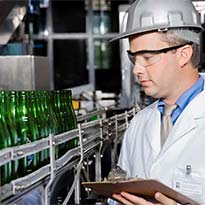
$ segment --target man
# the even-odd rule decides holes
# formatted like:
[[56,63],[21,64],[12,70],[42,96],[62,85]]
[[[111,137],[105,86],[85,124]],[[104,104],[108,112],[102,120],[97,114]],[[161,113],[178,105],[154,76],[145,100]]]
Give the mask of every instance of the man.
[[[138,113],[133,119],[124,137],[118,164],[123,169],[127,171],[128,177],[150,178],[158,180],[198,202],[205,205],[205,164],[202,156],[205,156],[205,101],[204,78],[198,73],[199,55],[200,51],[199,46],[201,26],[199,21],[198,14],[190,0],[137,0],[131,6],[128,12],[128,20],[126,32],[119,35],[114,40],[125,38],[129,38],[130,48],[128,54],[131,61],[134,65],[133,72],[147,95],[155,98],[158,100]],[[113,194],[113,198],[124,204],[131,205],[135,204],[152,205],[153,203],[137,196],[123,192],[119,194]],[[166,205],[174,205],[178,203],[159,192],[156,192],[155,197],[159,204]],[[163,116],[169,107],[173,107],[170,116]]]

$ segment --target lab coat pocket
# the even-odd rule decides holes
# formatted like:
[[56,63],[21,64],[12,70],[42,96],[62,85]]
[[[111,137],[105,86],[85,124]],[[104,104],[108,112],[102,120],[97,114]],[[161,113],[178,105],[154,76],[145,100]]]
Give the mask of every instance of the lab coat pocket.
[[205,201],[203,201],[203,178],[201,174],[199,172],[192,170],[190,165],[187,165],[184,169],[180,168],[176,168],[175,171],[173,179],[173,188],[177,191],[200,203],[201,204],[205,203]]

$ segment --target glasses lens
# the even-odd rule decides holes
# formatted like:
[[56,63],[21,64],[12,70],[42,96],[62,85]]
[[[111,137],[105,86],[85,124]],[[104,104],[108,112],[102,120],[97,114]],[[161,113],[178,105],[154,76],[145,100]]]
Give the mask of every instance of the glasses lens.
[[141,61],[138,62],[141,64],[141,65],[147,67],[145,66],[149,66],[156,63],[160,61],[161,57],[161,55],[159,54],[151,54],[148,53],[146,54],[138,57],[141,57]]
[[128,57],[130,61],[133,66],[135,65],[135,55],[132,55],[128,53]]
[[136,65],[136,64],[146,67],[156,63],[159,61],[160,61],[161,57],[161,55],[159,54],[148,53],[144,54],[136,55],[132,55],[128,53],[128,56],[130,61],[132,65]]

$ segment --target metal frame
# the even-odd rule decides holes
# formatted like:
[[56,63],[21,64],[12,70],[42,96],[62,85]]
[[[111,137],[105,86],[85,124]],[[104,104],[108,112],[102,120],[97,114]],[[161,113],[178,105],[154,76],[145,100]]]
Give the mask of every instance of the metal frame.
[[118,33],[97,34],[93,34],[93,14],[92,1],[94,0],[87,0],[87,6],[88,12],[87,16],[88,20],[87,29],[86,33],[58,33],[58,34],[53,32],[52,23],[53,23],[52,12],[52,1],[49,1],[47,12],[46,22],[47,26],[48,34],[47,36],[43,35],[44,34],[33,35],[30,37],[34,40],[47,40],[48,44],[47,52],[48,54],[50,72],[51,88],[52,89],[54,89],[54,71],[53,50],[53,41],[57,39],[86,39],[87,41],[88,55],[88,62],[87,67],[89,72],[88,77],[89,75],[88,84],[87,84],[80,86],[74,87],[75,91],[76,94],[80,94],[82,92],[82,88],[89,89],[89,91],[91,91],[95,90],[95,74],[94,45],[94,40],[97,39],[110,39],[117,35]]
[[[105,113],[105,110],[101,110],[97,112],[93,112],[93,116],[97,114],[102,117],[97,120],[78,124],[78,128],[58,135],[51,134],[46,138],[33,142],[27,144],[9,148],[6,148],[0,151],[0,166],[14,160],[20,159],[24,157],[49,148],[51,153],[50,158],[50,163],[47,165],[42,167],[28,175],[14,180],[0,188],[0,193],[1,199],[5,203],[9,201],[11,204],[12,198],[15,200],[21,197],[25,194],[25,190],[30,190],[36,188],[37,185],[42,186],[46,185],[43,196],[43,204],[48,205],[50,197],[50,189],[55,180],[55,176],[69,169],[75,168],[76,172],[75,178],[72,186],[68,194],[64,203],[66,204],[75,188],[75,198],[77,205],[80,201],[80,193],[79,189],[80,185],[80,173],[83,165],[83,161],[89,157],[94,155],[96,159],[95,170],[96,181],[101,181],[101,156],[103,155],[103,151],[110,142],[119,143],[121,140],[130,120],[141,108],[136,107],[127,112],[107,118],[103,117]],[[69,150],[59,159],[55,160],[55,146],[76,138],[77,136],[79,139],[79,145],[73,149]],[[85,121],[89,119],[91,115],[91,113],[84,117]],[[116,157],[113,157],[113,161],[112,164],[116,163]],[[114,148],[112,156],[117,153]],[[6,199],[10,197],[10,200]]]

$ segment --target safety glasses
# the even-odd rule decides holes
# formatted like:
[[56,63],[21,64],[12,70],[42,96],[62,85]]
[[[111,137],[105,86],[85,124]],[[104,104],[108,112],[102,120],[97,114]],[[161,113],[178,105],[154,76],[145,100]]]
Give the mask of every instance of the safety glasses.
[[191,45],[194,43],[192,42],[187,42],[187,43],[179,45],[178,45],[171,47],[165,48],[158,50],[142,50],[134,52],[127,50],[127,52],[129,59],[133,65],[137,64],[143,66],[143,67],[147,67],[152,65],[160,61],[161,59],[161,53],[166,53],[170,51],[178,49],[186,45]]

